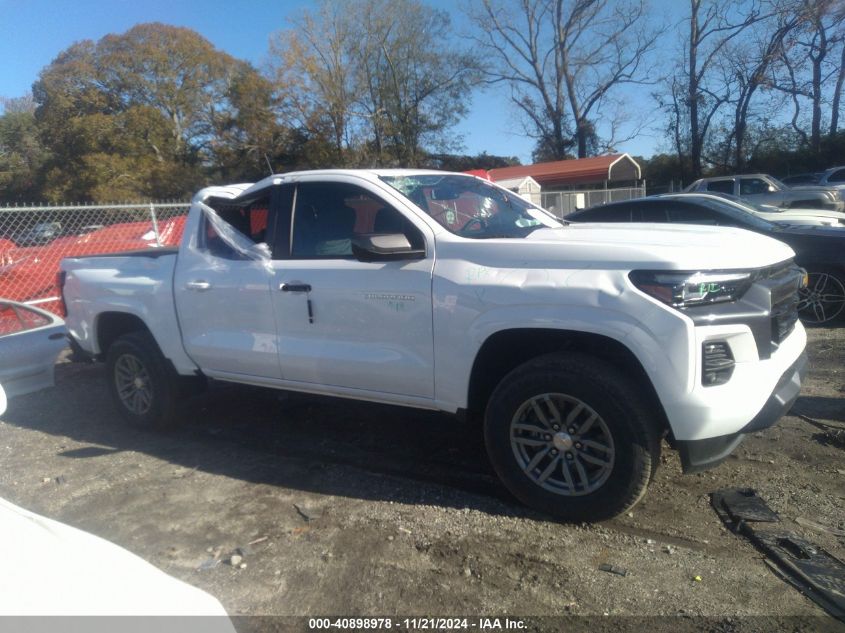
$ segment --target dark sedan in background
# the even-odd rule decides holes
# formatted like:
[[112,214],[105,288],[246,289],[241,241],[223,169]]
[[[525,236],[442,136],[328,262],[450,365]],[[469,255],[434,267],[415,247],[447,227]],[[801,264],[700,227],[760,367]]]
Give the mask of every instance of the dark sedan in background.
[[795,261],[809,272],[807,288],[802,289],[798,309],[803,321],[807,323],[828,323],[843,317],[845,308],[845,229],[819,226],[815,227],[780,225],[769,222],[744,209],[743,205],[706,194],[672,194],[642,198],[608,204],[578,211],[566,216],[566,220],[586,222],[641,222],[699,224],[741,228],[763,234],[788,244],[796,253]]

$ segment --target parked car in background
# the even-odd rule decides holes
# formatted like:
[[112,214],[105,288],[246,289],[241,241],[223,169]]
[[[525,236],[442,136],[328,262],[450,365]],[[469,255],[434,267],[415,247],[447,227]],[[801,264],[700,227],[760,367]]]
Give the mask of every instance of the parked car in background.
[[14,240],[17,245],[21,247],[36,246],[46,244],[57,238],[62,236],[62,224],[59,222],[42,222],[22,231],[14,236]]
[[813,227],[798,227],[771,223],[736,204],[717,196],[706,194],[667,194],[598,206],[576,212],[567,216],[568,220],[579,222],[640,222],[693,224],[742,228],[774,238],[788,244],[796,253],[795,262],[808,271],[808,284],[799,291],[798,311],[803,321],[810,323],[828,323],[845,316],[845,233],[842,229],[819,226]]
[[0,383],[5,394],[3,400],[52,386],[54,381],[54,365],[58,355],[68,344],[67,333],[64,322],[61,318],[43,310],[16,302],[0,299]]
[[830,188],[834,188],[840,191],[845,190],[845,166],[832,167],[821,172],[794,175],[782,181],[791,186],[796,185],[816,185]]
[[805,173],[797,174],[785,177],[779,179],[782,183],[790,187],[805,185],[817,185],[819,182],[821,174],[817,172],[815,173]]
[[845,227],[845,213],[820,209],[810,209],[792,208],[786,209],[765,204],[756,203],[728,194],[717,193],[717,195],[766,220],[776,223],[794,225]]
[[845,203],[838,190],[815,185],[806,185],[791,187],[766,174],[749,174],[730,176],[704,178],[697,180],[685,189],[684,192],[719,193],[730,194],[749,201],[786,208],[816,208],[837,211],[845,211]]

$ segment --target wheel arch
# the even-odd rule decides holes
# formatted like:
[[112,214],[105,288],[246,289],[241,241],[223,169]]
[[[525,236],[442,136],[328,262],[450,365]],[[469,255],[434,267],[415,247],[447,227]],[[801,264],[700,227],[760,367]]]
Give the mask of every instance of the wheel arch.
[[155,341],[155,338],[143,319],[132,313],[117,311],[109,311],[98,314],[95,327],[98,356],[102,358],[108,353],[108,349],[119,337],[129,333],[139,331],[148,333]]
[[617,367],[641,389],[647,405],[657,413],[656,419],[662,430],[670,429],[666,414],[651,380],[638,358],[626,345],[615,339],[605,335],[581,331],[540,328],[518,328],[503,330],[493,333],[482,343],[472,365],[467,397],[468,412],[473,415],[483,412],[490,395],[502,379],[515,368],[535,358],[552,353],[563,353],[570,352],[585,353],[610,363]]

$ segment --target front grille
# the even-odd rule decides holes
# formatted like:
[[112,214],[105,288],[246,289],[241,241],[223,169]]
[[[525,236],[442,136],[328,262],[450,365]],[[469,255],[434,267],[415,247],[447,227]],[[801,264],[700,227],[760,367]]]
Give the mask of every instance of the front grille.
[[804,272],[791,262],[760,271],[761,277],[771,282],[771,342],[775,348],[792,333],[798,318],[798,308],[799,299],[798,292]]

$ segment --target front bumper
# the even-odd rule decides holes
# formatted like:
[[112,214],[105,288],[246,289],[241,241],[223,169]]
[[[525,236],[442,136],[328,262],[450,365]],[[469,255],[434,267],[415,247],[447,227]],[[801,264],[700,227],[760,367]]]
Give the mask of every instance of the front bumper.
[[675,441],[675,447],[680,455],[683,471],[687,473],[697,472],[711,468],[717,465],[730,455],[741,442],[746,434],[771,427],[784,415],[789,411],[799,394],[802,381],[806,373],[807,363],[807,355],[803,352],[796,361],[783,373],[770,396],[755,417],[738,432],[726,435],[695,440]]

